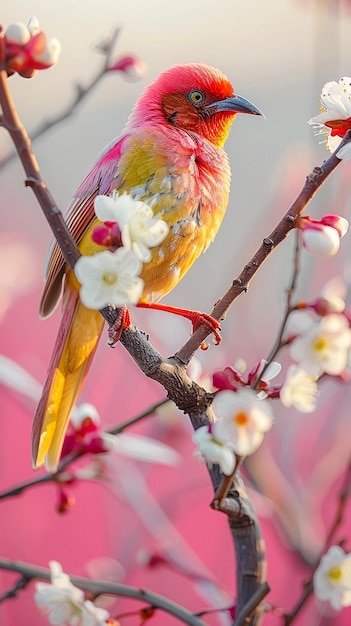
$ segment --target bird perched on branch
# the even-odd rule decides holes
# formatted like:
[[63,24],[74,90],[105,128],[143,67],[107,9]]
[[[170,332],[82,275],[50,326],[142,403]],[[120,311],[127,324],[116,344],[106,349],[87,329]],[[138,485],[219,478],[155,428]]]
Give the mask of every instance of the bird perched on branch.
[[[94,211],[94,201],[97,195],[108,195],[113,191],[120,194],[125,193],[148,204],[155,216],[160,215],[169,227],[167,238],[161,244],[151,249],[151,261],[143,265],[141,276],[145,286],[138,306],[163,309],[188,317],[195,327],[204,322],[218,335],[218,322],[207,315],[163,305],[157,302],[173,289],[199,256],[213,240],[221,224],[228,202],[231,170],[223,147],[237,113],[263,115],[251,102],[235,94],[232,85],[219,70],[202,64],[177,65],[162,73],[139,97],[122,134],[109,144],[95,162],[74,195],[68,211],[66,221],[82,255],[90,255],[102,249],[90,238],[97,221]],[[79,284],[73,271],[66,265],[59,245],[53,244],[48,262],[45,286],[40,308],[41,317],[49,316],[59,300],[64,279],[63,315],[41,400],[34,419],[32,442],[33,467],[40,467],[44,462],[51,471],[57,467],[70,415],[95,352],[105,322],[99,312],[85,307],[79,297]]]

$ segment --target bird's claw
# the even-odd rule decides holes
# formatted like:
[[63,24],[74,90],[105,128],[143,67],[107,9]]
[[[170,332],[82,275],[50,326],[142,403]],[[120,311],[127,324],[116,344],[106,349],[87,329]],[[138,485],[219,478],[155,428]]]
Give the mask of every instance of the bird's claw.
[[[213,344],[219,345],[222,340],[220,330],[221,330],[219,321],[208,314],[199,312],[197,315],[192,318],[193,333],[195,332],[200,325],[203,325],[214,334]],[[209,346],[204,340],[201,345],[201,350],[207,350]]]
[[108,332],[108,344],[111,348],[115,347],[116,343],[120,340],[121,335],[124,330],[129,327],[131,323],[131,319],[129,309],[125,305],[117,309],[117,317],[113,325],[109,327]]

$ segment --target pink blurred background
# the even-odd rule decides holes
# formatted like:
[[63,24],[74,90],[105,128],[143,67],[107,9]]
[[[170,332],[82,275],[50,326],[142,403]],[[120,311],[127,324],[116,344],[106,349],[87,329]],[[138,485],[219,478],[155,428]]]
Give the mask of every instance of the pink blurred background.
[[[135,52],[148,66],[147,76],[138,82],[127,82],[116,73],[106,77],[70,120],[52,129],[33,146],[47,184],[62,210],[99,150],[121,130],[138,94],[159,72],[173,64],[201,61],[221,68],[233,82],[237,92],[254,102],[266,113],[266,121],[243,116],[235,122],[227,147],[233,171],[231,202],[223,227],[214,244],[166,301],[176,305],[210,310],[298,193],[308,172],[328,156],[306,121],[318,112],[321,87],[327,81],[351,74],[351,15],[348,2],[265,0],[180,1],[170,4],[155,0],[52,2],[16,0],[2,7],[0,22],[4,25],[36,15],[48,35],[58,37],[63,48],[58,65],[29,82],[14,76],[10,82],[21,119],[29,131],[42,119],[62,110],[73,96],[75,82],[87,83],[102,62],[92,45],[117,26],[123,26],[116,53]],[[18,497],[0,501],[0,556],[46,566],[51,558],[60,561],[69,574],[106,577],[112,569],[104,565],[106,556],[121,564],[113,579],[159,592],[195,611],[204,607],[227,606],[233,594],[235,563],[226,519],[209,508],[212,495],[206,470],[193,456],[190,427],[184,417],[172,411],[165,417],[156,416],[130,432],[141,432],[175,447],[182,459],[176,468],[134,461],[116,454],[112,478],[102,483],[82,482],[69,488],[77,503],[64,515],[57,514],[58,491],[52,484],[39,486]],[[257,490],[251,484],[250,493],[261,520],[268,558],[269,603],[290,610],[302,593],[303,581],[309,578],[309,564],[320,551],[328,526],[335,512],[343,474],[350,455],[349,388],[332,382],[323,388],[316,413],[308,416],[277,408],[277,422],[264,445],[250,461],[249,469]],[[39,321],[38,310],[46,251],[51,235],[31,192],[24,187],[21,166],[15,160],[0,172],[2,227],[0,233],[0,352],[13,359],[43,383],[59,319],[59,311],[49,320]],[[205,373],[233,363],[241,356],[251,366],[269,353],[282,313],[285,290],[291,275],[292,241],[287,241],[265,265],[248,293],[237,302],[224,322],[222,345],[198,356]],[[127,420],[166,396],[158,384],[145,380],[121,345],[111,351],[103,339],[81,399],[96,404],[106,428]],[[0,492],[33,476],[28,451],[34,403],[1,386],[0,391]],[[340,274],[347,282],[350,272],[349,234],[336,258],[323,262],[304,256],[298,296],[313,299],[329,279]],[[166,355],[172,354],[188,339],[189,325],[172,317],[142,311],[133,312],[133,321],[150,335],[151,342]],[[308,209],[315,218],[331,211],[350,217],[349,164],[345,164],[329,182]],[[46,625],[33,602],[33,585],[17,597],[0,605],[1,626]],[[295,623],[299,625],[348,625],[351,618],[350,607],[337,615],[311,599]],[[167,553],[184,572],[196,573],[195,581],[166,567],[151,569],[140,564],[138,557],[143,550]],[[351,550],[349,504],[337,540],[345,538],[345,549]],[[0,571],[0,594],[15,578]],[[1,134],[0,159],[11,147],[4,130]],[[227,615],[205,617],[209,624],[229,624]],[[175,624],[174,619],[159,613],[153,619],[154,624]],[[120,602],[110,609],[113,615],[130,609],[130,603]],[[282,625],[282,618],[272,614],[263,622],[270,626]],[[122,624],[139,623],[135,618],[126,618]]]

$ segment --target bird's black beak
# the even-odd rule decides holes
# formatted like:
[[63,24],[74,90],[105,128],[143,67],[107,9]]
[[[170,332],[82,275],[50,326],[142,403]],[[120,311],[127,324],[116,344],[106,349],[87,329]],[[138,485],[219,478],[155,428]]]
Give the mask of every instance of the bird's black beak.
[[250,101],[239,95],[234,95],[219,101],[208,104],[205,108],[211,113],[222,112],[244,113],[262,116],[264,117],[264,114],[252,103]]

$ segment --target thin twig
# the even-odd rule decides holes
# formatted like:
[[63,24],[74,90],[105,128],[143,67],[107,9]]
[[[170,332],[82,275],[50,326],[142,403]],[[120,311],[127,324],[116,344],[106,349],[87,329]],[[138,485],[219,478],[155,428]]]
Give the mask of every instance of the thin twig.
[[0,595],[0,604],[5,601],[9,599],[15,598],[18,594],[21,591],[27,586],[30,581],[31,580],[26,577],[27,576],[21,575],[13,586],[6,591],[1,594]]
[[168,398],[156,403],[148,409],[137,416],[129,420],[124,422],[118,426],[108,430],[107,432],[110,434],[117,435],[123,432],[123,431],[155,413],[158,409],[164,406],[170,402]]
[[[39,476],[37,476],[5,490],[0,493],[0,500],[15,496],[21,495],[24,491],[42,484],[53,482],[59,483],[63,470],[65,470],[74,462],[85,455],[91,453],[78,449],[66,456],[61,460],[57,469],[55,472],[47,472]],[[140,414],[133,418],[124,422],[116,427],[107,430],[106,432],[113,435],[117,435],[123,432],[131,426],[154,414],[157,409],[163,406],[171,401],[167,399],[156,403]]]
[[[93,90],[107,72],[109,67],[114,48],[121,30],[120,28],[115,28],[107,45],[102,66],[97,73],[86,86],[82,86],[79,82],[75,86],[75,94],[72,100],[60,113],[42,121],[30,134],[32,143],[39,137],[52,128],[71,116]],[[0,161],[0,169],[3,168],[17,156],[17,152],[15,151],[4,156]],[[3,118],[0,123],[5,126]]]
[[291,304],[293,295],[295,293],[298,275],[300,270],[300,255],[301,249],[300,236],[300,232],[296,231],[296,237],[294,255],[293,271],[290,285],[286,291],[287,295],[284,315],[278,332],[276,340],[269,354],[266,359],[266,364],[260,372],[257,380],[253,385],[255,389],[269,365],[283,346],[285,345],[283,338],[284,333],[289,316],[295,307]]

